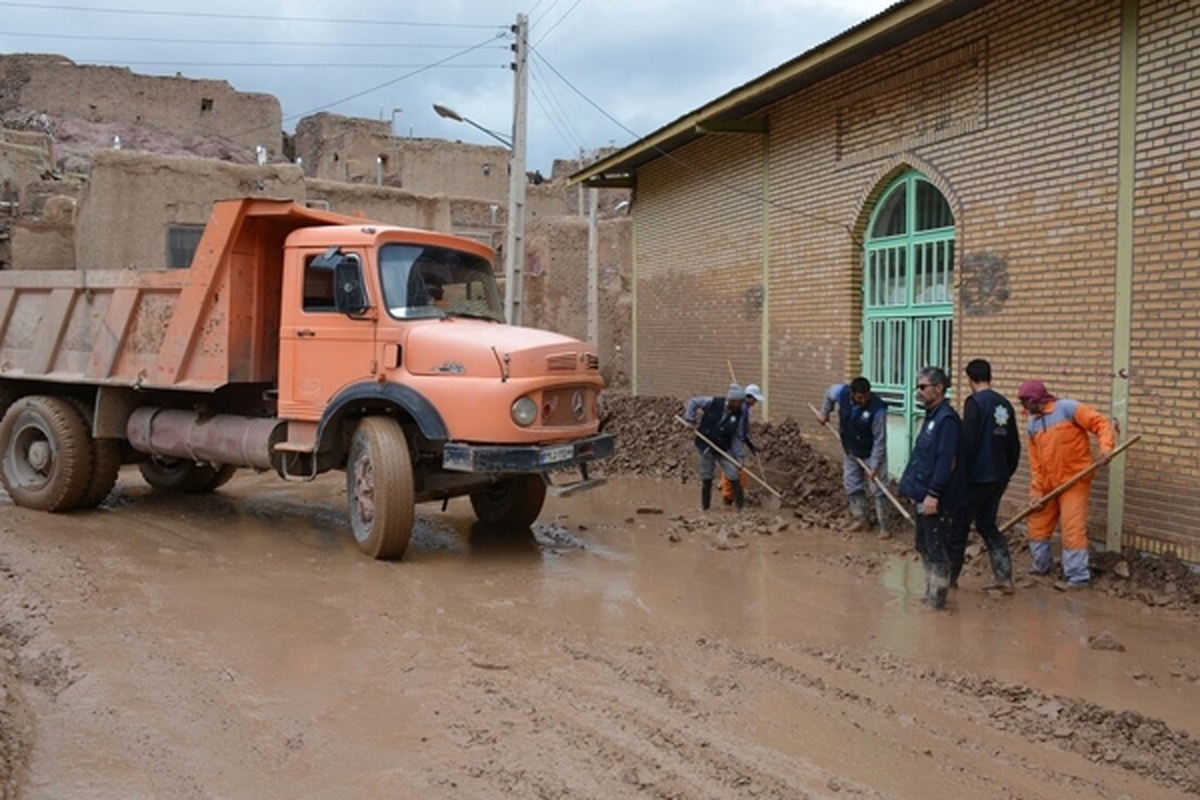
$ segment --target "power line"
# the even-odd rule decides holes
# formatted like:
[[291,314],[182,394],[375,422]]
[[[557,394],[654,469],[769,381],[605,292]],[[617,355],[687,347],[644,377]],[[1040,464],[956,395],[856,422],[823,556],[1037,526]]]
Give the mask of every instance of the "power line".
[[[733,194],[761,202],[770,207],[844,230],[856,244],[861,246],[862,242],[856,237],[851,226],[772,199],[763,191],[751,191],[729,182],[709,171],[695,165],[654,144],[653,148],[660,156],[693,174],[708,179],[715,185]],[[530,52],[541,61],[565,84],[581,98],[600,113],[635,139],[641,139],[645,137],[628,128],[580,90],[535,49],[531,48]]]
[[[547,38],[551,32],[561,24],[584,0],[576,0],[576,2],[555,21],[553,25],[542,34],[537,41],[534,46],[538,45]],[[553,6],[547,10],[547,14],[552,10]]]
[[[289,69],[306,68],[330,68],[399,69],[430,68],[426,64],[382,63],[339,63],[289,62],[285,63],[255,62],[237,62],[217,61],[211,62],[159,61],[135,61],[121,60],[119,65],[132,67],[165,66],[176,68],[283,68]],[[447,69],[507,69],[507,64],[452,64],[441,67]],[[77,63],[99,66],[111,66],[111,60],[80,59]]]
[[379,26],[396,26],[473,29],[496,29],[496,25],[402,21],[395,21],[380,19],[331,18],[311,17],[291,17],[272,15],[240,14],[227,14],[211,12],[152,10],[120,8],[99,8],[86,6],[0,1],[0,6],[31,9],[122,15],[157,16],[283,22],[295,22],[337,24],[353,24]]
[[[39,33],[6,31],[0,30],[0,36],[52,39],[98,41],[151,43],[158,44],[192,44],[234,46],[286,46],[315,48],[326,47],[347,48],[346,42],[314,41],[264,41],[217,39],[199,39],[117,36],[104,36],[88,34]],[[388,42],[367,43],[361,42],[353,42],[354,49],[375,48],[402,49],[458,49],[464,45],[458,44],[440,44],[425,42],[404,43]],[[500,49],[508,49],[502,46],[496,46]]]

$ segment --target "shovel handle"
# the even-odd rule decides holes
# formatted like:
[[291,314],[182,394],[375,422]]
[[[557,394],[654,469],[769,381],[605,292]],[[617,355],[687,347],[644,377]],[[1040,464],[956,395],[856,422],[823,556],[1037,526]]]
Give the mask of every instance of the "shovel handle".
[[1031,503],[1029,507],[999,527],[1001,533],[1005,532],[1019,522],[1038,510],[1038,506],[1057,497],[1079,482],[1095,472],[1141,439],[1141,434],[1137,434],[1113,449],[1107,462],[1096,462],[1076,474],[1046,494]]
[[[872,477],[872,480],[902,516],[911,524],[915,524],[914,519],[903,505],[891,492],[877,474]],[[864,472],[869,474],[871,471],[863,459],[855,455],[854,458]],[[840,437],[826,423],[821,423],[821,427],[825,428],[841,445]],[[823,415],[809,402],[809,407],[820,423]]]
[[681,424],[691,429],[695,435],[711,447],[715,452],[728,461],[736,465],[749,476],[782,501],[782,494],[732,456],[722,449],[680,416],[675,415],[674,419]]

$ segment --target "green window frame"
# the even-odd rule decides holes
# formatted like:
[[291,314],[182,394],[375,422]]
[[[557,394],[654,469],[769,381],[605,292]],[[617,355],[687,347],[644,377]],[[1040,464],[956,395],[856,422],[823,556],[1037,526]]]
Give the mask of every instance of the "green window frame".
[[863,267],[863,372],[876,392],[889,404],[889,472],[898,476],[906,463],[923,410],[915,402],[915,374],[922,366],[939,366],[951,374],[954,305],[955,223],[949,203],[941,192],[919,172],[912,169],[890,182],[872,211],[867,228]]

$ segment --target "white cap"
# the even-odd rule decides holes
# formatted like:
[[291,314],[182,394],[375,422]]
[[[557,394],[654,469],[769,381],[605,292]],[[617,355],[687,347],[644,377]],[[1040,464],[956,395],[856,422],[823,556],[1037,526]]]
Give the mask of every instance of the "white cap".
[[745,389],[746,396],[751,397],[758,402],[765,402],[765,396],[758,384],[750,384]]

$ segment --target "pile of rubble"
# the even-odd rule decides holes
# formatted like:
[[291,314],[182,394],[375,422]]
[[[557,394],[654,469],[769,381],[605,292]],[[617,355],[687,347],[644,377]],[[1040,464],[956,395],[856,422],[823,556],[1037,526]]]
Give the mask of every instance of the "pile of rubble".
[[[691,430],[681,422],[684,410],[681,402],[673,397],[606,396],[601,425],[603,430],[617,437],[616,453],[599,467],[611,474],[636,475],[691,483],[698,480],[698,461]],[[792,509],[796,516],[809,523],[830,525],[845,523],[846,500],[842,485],[841,466],[813,448],[803,435],[798,424],[790,418],[776,425],[756,423],[752,426],[751,438],[760,452],[747,458],[746,466],[782,495],[782,505]],[[767,506],[773,498],[768,490],[749,479],[747,486],[751,501]]]

